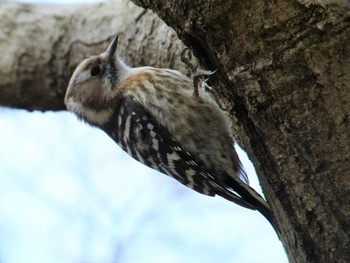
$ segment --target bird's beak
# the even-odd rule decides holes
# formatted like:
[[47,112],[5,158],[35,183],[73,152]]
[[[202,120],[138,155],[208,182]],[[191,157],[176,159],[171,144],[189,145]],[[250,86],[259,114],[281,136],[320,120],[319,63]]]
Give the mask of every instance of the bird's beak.
[[108,57],[112,58],[114,55],[117,47],[118,39],[118,35],[115,35],[113,39],[109,45],[106,51],[106,53],[108,56]]

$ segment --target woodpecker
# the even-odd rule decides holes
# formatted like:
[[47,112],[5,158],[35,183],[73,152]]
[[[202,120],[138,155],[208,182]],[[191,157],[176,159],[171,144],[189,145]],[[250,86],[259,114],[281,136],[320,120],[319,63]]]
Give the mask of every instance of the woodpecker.
[[125,151],[136,160],[175,179],[186,186],[202,194],[210,196],[218,195],[243,207],[259,211],[274,227],[274,219],[269,204],[252,188],[248,184],[248,180],[234,147],[234,138],[230,131],[227,118],[207,93],[194,86],[192,79],[175,70],[149,67],[129,67],[120,59],[116,52],[118,37],[116,34],[106,51],[100,54],[92,56],[84,60],[79,64],[71,77],[65,97],[65,102],[67,109],[75,114],[78,118],[91,125],[100,128],[109,136]]

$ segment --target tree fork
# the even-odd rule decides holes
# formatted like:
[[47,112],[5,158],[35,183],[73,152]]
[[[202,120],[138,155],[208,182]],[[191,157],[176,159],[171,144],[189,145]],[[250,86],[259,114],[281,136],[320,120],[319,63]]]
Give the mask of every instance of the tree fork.
[[[341,1],[286,1],[209,1],[205,0],[185,1],[133,1],[138,4],[155,12],[170,26],[174,29],[181,40],[192,49],[204,68],[218,71],[210,80],[216,96],[221,99],[230,114],[237,139],[253,161],[265,194],[272,207],[281,231],[281,239],[291,262],[347,262],[350,258],[350,224],[348,219],[350,212],[350,129],[350,71],[349,8]],[[0,49],[5,51],[0,62],[0,105],[31,110],[64,110],[63,97],[70,75],[78,62],[106,46],[113,35],[120,31],[122,56],[131,65],[151,65],[159,67],[171,67],[187,72],[179,57],[183,46],[172,29],[167,28],[152,12],[138,9],[126,2],[117,0],[84,7],[84,13],[79,12],[81,6],[52,8],[0,2],[0,29]],[[77,54],[76,49],[83,50]]]

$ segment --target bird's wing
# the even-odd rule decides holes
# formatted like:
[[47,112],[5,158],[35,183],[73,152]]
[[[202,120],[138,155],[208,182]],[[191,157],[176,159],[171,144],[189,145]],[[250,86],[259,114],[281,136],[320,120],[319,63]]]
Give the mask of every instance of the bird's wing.
[[234,192],[228,189],[219,182],[211,175],[211,171],[204,170],[195,160],[189,152],[185,150],[163,126],[157,122],[153,116],[138,102],[132,96],[128,95],[120,99],[119,107],[114,116],[103,128],[111,138],[117,142],[122,148],[125,151],[135,159],[146,165],[167,175],[172,177],[188,187],[200,193],[211,196],[217,194],[246,208],[255,209],[255,207],[247,202]]

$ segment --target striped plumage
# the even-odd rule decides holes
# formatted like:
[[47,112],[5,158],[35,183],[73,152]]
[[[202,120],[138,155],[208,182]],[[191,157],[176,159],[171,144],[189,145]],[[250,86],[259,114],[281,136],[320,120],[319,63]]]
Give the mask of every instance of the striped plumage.
[[115,53],[117,42],[116,36],[107,50],[99,55],[91,57],[85,60],[77,67],[70,80],[65,99],[66,107],[84,121],[103,130],[125,151],[135,159],[148,166],[174,178],[183,184],[196,191],[209,196],[219,195],[244,207],[259,210],[273,225],[273,218],[269,206],[265,200],[248,185],[248,180],[242,168],[237,154],[233,146],[234,142],[229,130],[229,126],[223,113],[203,91],[198,97],[193,95],[193,81],[177,71],[150,67],[130,68],[123,63]]

